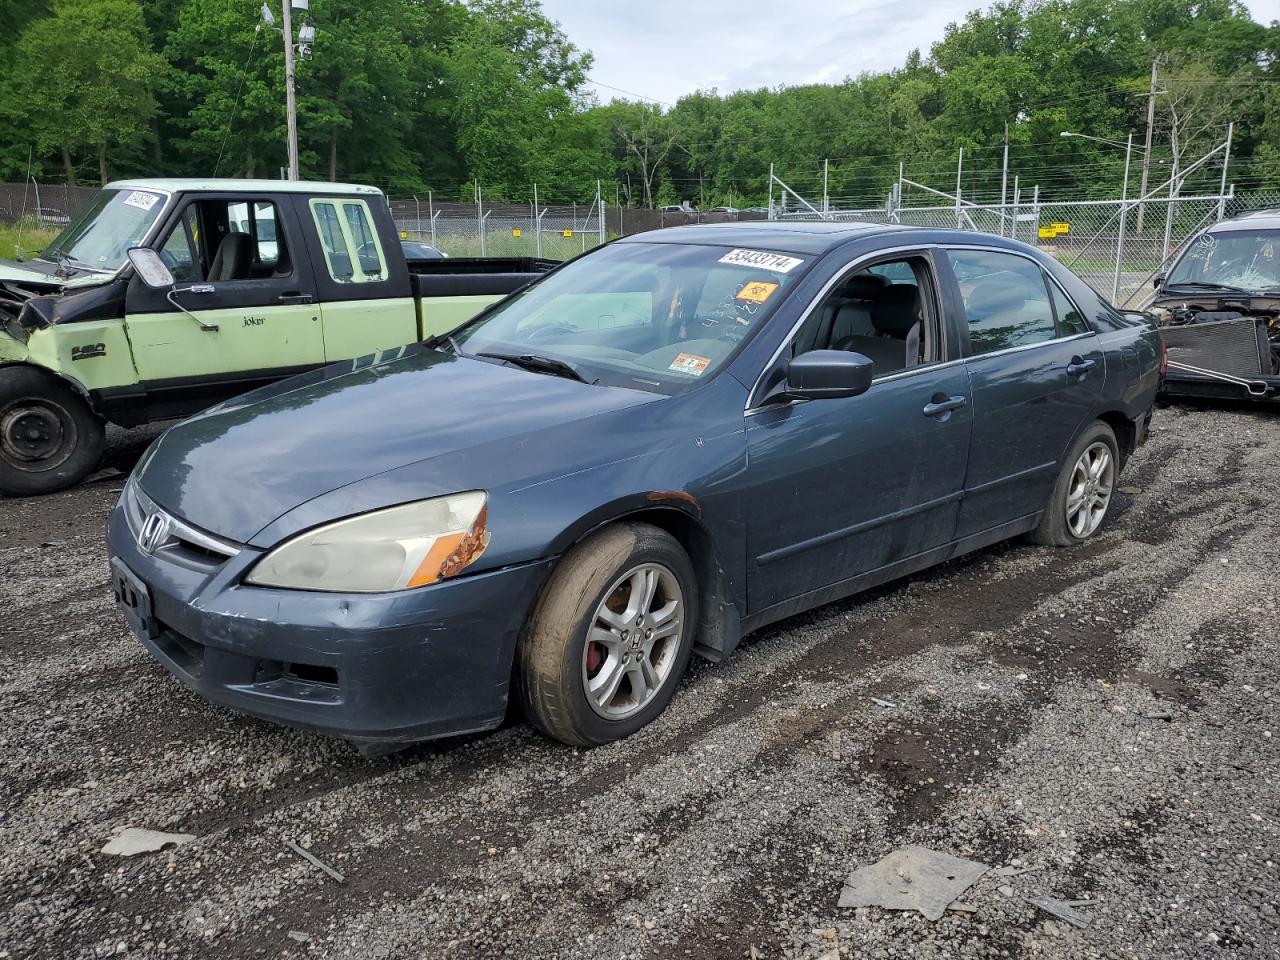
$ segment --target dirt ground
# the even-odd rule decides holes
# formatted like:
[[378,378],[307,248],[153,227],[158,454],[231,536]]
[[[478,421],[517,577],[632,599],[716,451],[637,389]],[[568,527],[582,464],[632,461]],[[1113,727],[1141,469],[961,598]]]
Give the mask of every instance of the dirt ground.
[[[516,720],[495,734],[439,742],[366,761],[344,744],[233,715],[185,691],[142,651],[110,604],[103,521],[147,434],[115,435],[107,470],[77,490],[40,500],[0,501],[0,957],[644,958],[1280,957],[1280,763],[1280,628],[1280,412],[1247,407],[1173,407],[1158,412],[1151,443],[1130,464],[1104,534],[1078,550],[1007,544],[758,632],[723,666],[697,663],[662,719],[627,741],[583,753],[543,740]],[[847,873],[909,843],[992,864],[1034,867],[1012,878],[987,874],[962,897],[975,910],[930,922],[914,914],[836,906]],[[98,852],[125,825],[195,834],[188,845],[127,860]],[[1081,930],[1026,902],[1033,895],[1094,900]],[[340,884],[285,843],[296,842],[344,876]]]

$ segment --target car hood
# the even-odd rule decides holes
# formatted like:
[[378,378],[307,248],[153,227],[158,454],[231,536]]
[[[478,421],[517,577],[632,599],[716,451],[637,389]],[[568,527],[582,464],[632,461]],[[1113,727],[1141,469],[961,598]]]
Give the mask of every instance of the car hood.
[[[488,486],[491,480],[466,452],[516,437],[523,446],[539,433],[582,419],[660,399],[652,394],[621,388],[597,386],[413,346],[405,357],[377,364],[346,362],[273,385],[214,408],[167,431],[148,453],[136,477],[143,490],[161,506],[188,522],[221,537],[247,543],[276,518],[326,493],[416,463],[437,460],[440,470],[418,470],[421,485],[414,490],[414,499]],[[491,462],[494,471],[510,476],[510,456]],[[359,499],[348,513],[384,506]]]
[[114,279],[116,275],[82,270],[75,271],[68,277],[57,276],[57,265],[35,260],[18,263],[7,260],[0,260],[0,283],[12,283],[47,292],[65,288],[74,288],[90,286],[106,283]]

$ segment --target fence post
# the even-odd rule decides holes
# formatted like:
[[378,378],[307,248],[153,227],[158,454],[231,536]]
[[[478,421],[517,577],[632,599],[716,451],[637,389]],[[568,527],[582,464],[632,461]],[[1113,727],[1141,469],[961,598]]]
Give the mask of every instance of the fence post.
[[770,221],[775,219],[774,212],[773,192],[774,180],[774,164],[771,162],[769,170],[768,212],[767,217]]
[[601,190],[601,182],[597,179],[597,191],[596,196],[598,219],[598,242],[602,246],[606,241],[605,214]]
[[1126,151],[1124,176],[1119,214],[1120,218],[1117,239],[1115,264],[1111,302],[1116,304],[1118,296],[1122,257],[1125,240],[1125,233],[1127,217],[1127,189],[1133,136],[1130,130]]
[[1234,122],[1229,122],[1222,171],[1219,195],[1219,201],[1216,220],[1220,221],[1224,218],[1226,185],[1231,146],[1232,142]]
[[433,200],[432,191],[429,190],[429,212],[431,232],[431,242],[433,247],[436,246],[436,214],[433,208]]
[[1011,239],[1017,240],[1019,208],[1020,208],[1020,200],[1019,177],[1015,175],[1013,191],[1013,217],[1010,232]]
[[963,163],[963,147],[960,147],[958,157],[955,200],[956,226],[957,229],[962,226],[961,211],[961,179]]
[[420,204],[419,200],[416,194],[414,194],[413,198],[415,205],[415,239],[421,239],[422,232],[421,227]]
[[535,256],[541,258],[542,254],[542,246],[541,225],[542,217],[538,210],[538,190],[536,182],[533,185],[533,211],[535,218],[534,222],[535,244]]
[[482,205],[482,195],[480,186],[477,179],[475,186],[475,191],[477,206],[477,221],[480,246],[480,256],[483,257],[487,256],[487,244],[485,224],[485,218]]

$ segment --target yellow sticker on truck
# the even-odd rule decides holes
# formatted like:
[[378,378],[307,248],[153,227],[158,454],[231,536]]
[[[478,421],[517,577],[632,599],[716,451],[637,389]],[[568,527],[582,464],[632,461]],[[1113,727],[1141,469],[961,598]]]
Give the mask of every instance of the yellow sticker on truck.
[[764,281],[749,281],[735,294],[735,299],[755,304],[765,303],[779,287],[779,283]]
[[719,259],[719,263],[764,269],[779,273],[787,273],[804,263],[803,259],[776,253],[746,249],[734,249]]

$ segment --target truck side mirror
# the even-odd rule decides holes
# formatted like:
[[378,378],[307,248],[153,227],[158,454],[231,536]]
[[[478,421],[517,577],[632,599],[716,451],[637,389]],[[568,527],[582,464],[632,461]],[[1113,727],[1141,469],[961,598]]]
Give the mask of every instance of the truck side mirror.
[[166,289],[174,286],[175,280],[171,272],[156,251],[145,247],[132,247],[127,252],[128,259],[143,282],[151,289]]
[[1165,275],[1158,275],[1153,280],[1153,289],[1159,290],[1162,286],[1165,280]]

